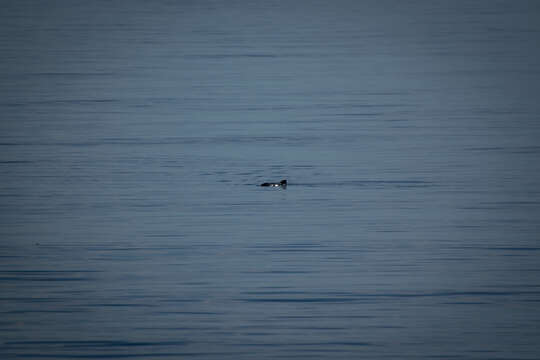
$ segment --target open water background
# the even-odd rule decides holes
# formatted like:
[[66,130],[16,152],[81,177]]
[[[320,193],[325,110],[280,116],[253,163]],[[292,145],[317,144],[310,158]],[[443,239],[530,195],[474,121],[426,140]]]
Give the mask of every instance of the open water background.
[[[540,4],[535,1],[49,1],[0,1],[0,355],[2,359],[111,359],[116,358],[307,359],[536,359],[540,358]],[[286,190],[260,188],[255,185],[287,178],[290,184]]]

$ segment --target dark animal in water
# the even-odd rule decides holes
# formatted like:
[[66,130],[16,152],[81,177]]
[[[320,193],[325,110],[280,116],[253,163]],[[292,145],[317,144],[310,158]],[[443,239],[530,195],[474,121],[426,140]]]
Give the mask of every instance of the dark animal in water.
[[261,184],[260,186],[267,187],[279,187],[286,188],[287,184],[287,180],[281,180],[280,183],[268,183],[266,182]]

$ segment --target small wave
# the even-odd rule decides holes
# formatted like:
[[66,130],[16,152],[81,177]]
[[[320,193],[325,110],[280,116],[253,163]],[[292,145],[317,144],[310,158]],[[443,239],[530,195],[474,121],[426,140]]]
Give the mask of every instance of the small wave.
[[348,187],[428,187],[436,185],[432,182],[420,180],[351,180],[349,181],[319,182],[315,183],[298,183],[292,182],[287,185],[293,186],[316,187],[331,187],[335,186]]

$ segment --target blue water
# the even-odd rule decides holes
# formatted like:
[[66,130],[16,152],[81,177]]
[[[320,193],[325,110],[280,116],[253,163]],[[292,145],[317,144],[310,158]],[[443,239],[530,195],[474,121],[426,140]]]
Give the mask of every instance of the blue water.
[[[176,1],[28,1],[1,1],[0,28],[0,358],[4,359],[115,359],[120,358],[307,359],[538,359],[540,355],[540,56],[540,4],[534,1]],[[287,189],[257,187],[261,182],[289,181]]]

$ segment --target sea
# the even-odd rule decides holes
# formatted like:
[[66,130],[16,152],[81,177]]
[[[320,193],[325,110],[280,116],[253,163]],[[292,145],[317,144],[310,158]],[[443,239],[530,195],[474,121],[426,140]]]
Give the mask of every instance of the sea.
[[[2,0],[0,14],[0,359],[9,359],[539,359],[540,349],[540,2],[520,0],[337,0],[126,1]],[[287,179],[287,188],[258,185]]]

